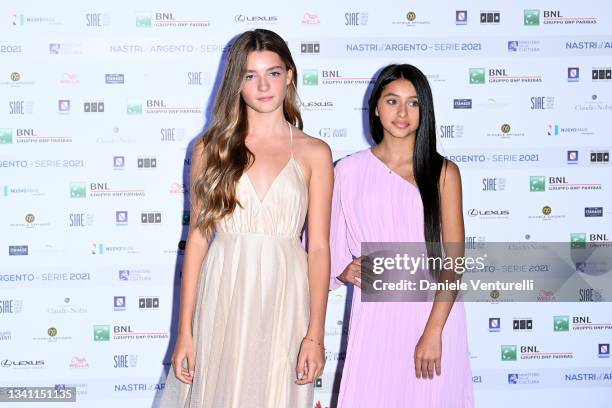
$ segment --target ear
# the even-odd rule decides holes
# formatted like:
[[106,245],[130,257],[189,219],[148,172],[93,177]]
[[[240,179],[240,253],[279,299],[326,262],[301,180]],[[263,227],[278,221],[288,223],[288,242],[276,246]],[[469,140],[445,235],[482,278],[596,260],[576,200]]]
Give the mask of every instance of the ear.
[[291,83],[293,78],[294,72],[291,68],[287,69],[287,80],[286,84],[288,87]]
[[378,116],[379,116],[378,108],[376,106],[375,111],[375,115]]

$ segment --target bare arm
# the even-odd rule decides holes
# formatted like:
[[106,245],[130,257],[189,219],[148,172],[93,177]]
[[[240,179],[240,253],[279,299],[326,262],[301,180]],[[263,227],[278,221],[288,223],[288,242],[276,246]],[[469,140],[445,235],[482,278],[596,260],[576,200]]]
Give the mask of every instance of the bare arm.
[[[441,221],[442,239],[445,251],[445,257],[457,258],[463,256],[465,234],[463,218],[461,177],[457,165],[452,162],[447,162],[443,169],[440,181]],[[451,311],[457,291],[440,291],[435,295],[442,301],[435,301],[426,326],[426,330],[431,329],[437,332],[441,332]],[[455,281],[462,276],[449,269],[442,269],[439,281]]]
[[323,343],[325,319],[329,288],[330,268],[330,251],[329,240],[331,205],[333,185],[333,163],[330,149],[326,143],[315,139],[316,143],[313,147],[310,161],[312,170],[309,186],[308,233],[308,266],[310,297],[310,321],[307,336]]
[[317,139],[311,139],[308,151],[308,163],[311,170],[311,174],[308,186],[309,195],[308,214],[308,269],[310,304],[310,318],[307,333],[301,344],[296,369],[297,378],[296,383],[301,385],[311,383],[322,374],[325,364],[325,358],[323,346],[324,338],[324,327],[329,288],[330,268],[330,254],[329,239],[331,206],[333,183],[333,168],[331,152],[326,143]]

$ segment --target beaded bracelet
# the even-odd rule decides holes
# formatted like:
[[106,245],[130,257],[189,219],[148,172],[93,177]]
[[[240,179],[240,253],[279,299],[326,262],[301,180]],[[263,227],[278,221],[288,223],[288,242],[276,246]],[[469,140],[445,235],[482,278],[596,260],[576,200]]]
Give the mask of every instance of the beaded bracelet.
[[325,349],[325,347],[319,342],[313,339],[306,337],[303,338],[306,340],[308,340],[316,344],[322,348],[324,351]]

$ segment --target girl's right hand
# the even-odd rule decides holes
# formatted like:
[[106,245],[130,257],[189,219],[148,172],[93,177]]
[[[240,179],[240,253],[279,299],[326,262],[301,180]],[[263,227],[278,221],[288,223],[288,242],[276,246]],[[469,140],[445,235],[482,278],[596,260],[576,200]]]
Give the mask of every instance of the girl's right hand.
[[[179,335],[177,340],[172,358],[172,364],[174,369],[175,377],[182,382],[186,384],[192,384],[195,368],[195,358],[193,346],[193,339],[191,335]],[[186,365],[184,362],[186,359]]]
[[360,288],[361,288],[361,265],[363,257],[359,257],[354,259],[349,263],[341,274],[336,277],[344,283],[351,283]]

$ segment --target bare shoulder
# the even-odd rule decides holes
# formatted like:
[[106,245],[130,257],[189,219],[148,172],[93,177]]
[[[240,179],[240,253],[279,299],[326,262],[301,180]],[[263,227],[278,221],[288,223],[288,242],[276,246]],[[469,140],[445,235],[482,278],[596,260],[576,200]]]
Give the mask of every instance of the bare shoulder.
[[310,136],[298,129],[294,129],[294,138],[296,146],[300,156],[309,164],[325,162],[332,163],[332,154],[329,145],[324,141],[318,138]]
[[451,191],[461,190],[461,179],[460,170],[458,166],[453,162],[449,160],[445,160],[441,170],[440,181],[440,186],[441,192],[452,190]]

